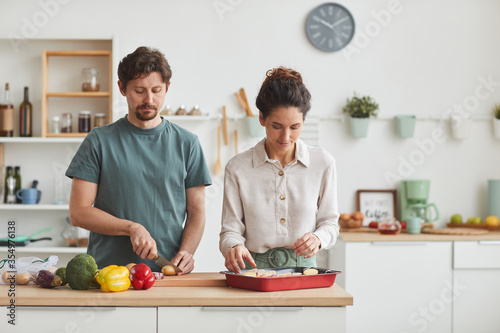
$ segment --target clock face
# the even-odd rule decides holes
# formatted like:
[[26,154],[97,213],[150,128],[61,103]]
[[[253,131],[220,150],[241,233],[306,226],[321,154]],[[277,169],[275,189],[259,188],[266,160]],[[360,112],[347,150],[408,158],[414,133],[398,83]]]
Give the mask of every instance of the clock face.
[[343,49],[352,39],[354,34],[355,28],[354,20],[350,12],[344,7],[335,3],[325,3],[313,9],[308,16],[306,23],[306,32],[309,39],[312,44],[319,49],[326,52],[333,52]]

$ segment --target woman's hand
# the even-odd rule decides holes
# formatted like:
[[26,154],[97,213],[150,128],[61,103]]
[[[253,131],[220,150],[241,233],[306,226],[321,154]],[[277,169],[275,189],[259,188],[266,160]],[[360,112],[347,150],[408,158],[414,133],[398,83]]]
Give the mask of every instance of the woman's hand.
[[321,242],[316,235],[308,232],[294,243],[293,248],[294,252],[299,256],[304,256],[304,258],[309,258],[315,255],[319,251],[321,244]]
[[228,270],[235,273],[240,273],[241,269],[245,269],[245,264],[244,260],[247,260],[252,267],[256,267],[256,264],[247,248],[242,244],[240,244],[233,247],[228,253],[225,258],[225,265]]

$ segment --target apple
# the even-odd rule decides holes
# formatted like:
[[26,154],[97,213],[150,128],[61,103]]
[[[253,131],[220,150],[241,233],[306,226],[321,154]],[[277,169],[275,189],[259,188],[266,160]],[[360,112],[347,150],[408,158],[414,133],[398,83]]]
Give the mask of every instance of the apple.
[[470,224],[478,225],[482,224],[482,219],[479,217],[470,217],[467,219],[467,223]]
[[452,224],[453,223],[460,224],[463,222],[462,216],[459,214],[455,214],[453,215],[452,215],[450,220]]
[[488,226],[498,226],[500,223],[499,218],[496,216],[488,216],[485,220],[485,224]]
[[368,226],[370,227],[368,228],[372,228],[377,229],[378,227],[378,222],[374,221],[370,222]]

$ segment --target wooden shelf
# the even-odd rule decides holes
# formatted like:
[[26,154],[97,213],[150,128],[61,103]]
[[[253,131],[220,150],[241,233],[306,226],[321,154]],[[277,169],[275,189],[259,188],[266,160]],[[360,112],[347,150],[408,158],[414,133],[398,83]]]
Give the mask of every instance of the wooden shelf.
[[52,133],[48,133],[47,132],[46,137],[63,138],[72,138],[87,137],[85,136],[89,133],[70,132],[72,133],[56,133],[58,134]]
[[50,92],[46,93],[47,98],[48,97],[110,97],[110,92]]
[[[108,110],[107,117],[109,122],[112,122],[112,109],[113,105],[112,98],[112,71],[113,67],[112,60],[112,50],[42,50],[42,96],[41,119],[41,137],[55,137],[59,138],[72,137],[85,137],[87,133],[63,133],[59,134],[49,133],[49,122],[51,117],[49,117],[49,98],[88,98],[95,97],[108,99]],[[109,61],[107,77],[107,82],[109,86],[109,91],[89,92],[78,91],[62,92],[49,92],[49,56],[62,57],[108,57]]]

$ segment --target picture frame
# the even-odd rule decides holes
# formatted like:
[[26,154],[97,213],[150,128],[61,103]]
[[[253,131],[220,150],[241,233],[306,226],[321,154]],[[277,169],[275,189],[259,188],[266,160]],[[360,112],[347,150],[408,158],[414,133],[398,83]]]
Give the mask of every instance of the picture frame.
[[379,222],[383,219],[390,218],[392,217],[397,219],[397,211],[396,190],[361,189],[356,192],[356,199],[357,211],[363,212],[364,216],[363,225],[368,225],[370,222],[375,221]]

